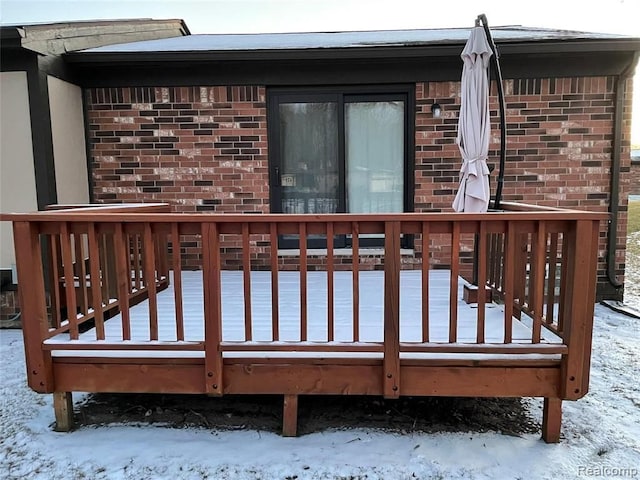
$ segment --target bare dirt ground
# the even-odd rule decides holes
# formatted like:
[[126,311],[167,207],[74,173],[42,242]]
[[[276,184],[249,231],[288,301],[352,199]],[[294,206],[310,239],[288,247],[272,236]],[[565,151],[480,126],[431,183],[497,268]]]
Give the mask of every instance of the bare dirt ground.
[[[529,416],[525,401],[519,399],[469,398],[426,398],[408,397],[397,400],[385,400],[378,397],[352,396],[300,396],[298,430],[300,435],[336,429],[367,428],[400,433],[411,432],[497,432],[509,435],[538,432],[541,426]],[[76,423],[85,427],[119,423],[164,426],[170,428],[200,427],[205,428],[239,430],[246,429],[278,433],[282,427],[283,396],[273,395],[230,395],[217,398],[198,395],[115,394],[95,394],[87,397],[85,401],[75,407]]]

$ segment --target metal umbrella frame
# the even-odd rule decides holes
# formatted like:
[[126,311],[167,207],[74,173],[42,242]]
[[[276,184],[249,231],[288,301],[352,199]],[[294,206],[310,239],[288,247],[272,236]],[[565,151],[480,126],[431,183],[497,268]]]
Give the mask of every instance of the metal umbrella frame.
[[482,25],[486,35],[488,42],[493,54],[490,59],[490,64],[494,69],[496,81],[498,96],[500,119],[500,159],[496,190],[494,200],[493,209],[500,210],[504,180],[504,174],[506,159],[506,107],[504,95],[503,82],[499,59],[499,53],[490,31],[488,22],[485,14],[479,14],[475,21],[476,26]]

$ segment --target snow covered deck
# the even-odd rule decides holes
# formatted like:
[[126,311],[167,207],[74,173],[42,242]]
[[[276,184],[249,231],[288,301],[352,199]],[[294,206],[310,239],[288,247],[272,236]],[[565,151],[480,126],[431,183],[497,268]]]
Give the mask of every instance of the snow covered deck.
[[[271,271],[252,271],[250,277],[251,286],[252,339],[246,346],[264,347],[260,351],[224,352],[223,357],[255,356],[277,358],[296,356],[309,357],[318,354],[296,348],[323,344],[336,345],[354,342],[353,277],[351,271],[334,272],[334,339],[329,343],[327,272],[307,272],[307,340],[301,344],[300,272],[279,272],[279,343],[273,344]],[[104,323],[104,340],[97,340],[95,327],[79,334],[78,340],[71,340],[68,332],[60,333],[44,341],[47,346],[83,344],[83,350],[52,350],[53,357],[77,356],[142,357],[204,357],[204,351],[174,350],[89,350],[91,343],[117,345],[123,343],[123,317],[119,314]],[[149,299],[130,309],[130,339],[127,344],[163,343],[178,342],[174,282],[170,280],[168,288],[157,294],[158,339],[151,341]],[[363,347],[368,343],[382,343],[384,339],[384,273],[380,271],[360,271],[359,292],[359,342]],[[222,341],[230,345],[236,342],[245,342],[245,303],[243,283],[244,277],[242,271],[221,271]],[[422,283],[420,271],[400,271],[400,342],[420,344],[422,340]],[[184,339],[177,344],[202,344],[204,340],[204,303],[202,271],[184,271],[182,275],[182,297],[184,317]],[[431,270],[429,274],[429,339],[432,344],[449,344],[450,270]],[[478,305],[464,303],[462,291],[464,282],[461,278],[456,297],[458,317],[455,345],[475,344],[477,339]],[[485,343],[501,345],[505,343],[504,305],[492,303],[486,305],[485,324]],[[401,358],[507,359],[511,354],[471,353],[467,352],[427,353],[401,351]],[[532,331],[530,323],[511,318],[512,344],[531,345]],[[323,357],[382,358],[382,351],[335,352],[323,351]],[[530,354],[517,355],[520,360],[560,360],[560,354]],[[562,339],[549,330],[543,330],[542,345],[562,345]],[[277,351],[269,347],[291,346],[289,351]]]

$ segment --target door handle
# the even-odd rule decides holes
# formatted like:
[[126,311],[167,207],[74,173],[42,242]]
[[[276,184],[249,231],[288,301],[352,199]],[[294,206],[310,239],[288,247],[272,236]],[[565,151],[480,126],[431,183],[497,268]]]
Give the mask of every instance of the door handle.
[[278,187],[281,187],[281,180],[280,169],[279,167],[275,167],[274,169],[274,173],[275,179],[274,185]]

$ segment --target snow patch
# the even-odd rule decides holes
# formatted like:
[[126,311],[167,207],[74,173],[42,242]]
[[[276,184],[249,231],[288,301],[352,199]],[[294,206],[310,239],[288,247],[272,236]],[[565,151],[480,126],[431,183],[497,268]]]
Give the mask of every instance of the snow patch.
[[[256,431],[221,431],[190,428],[170,429],[155,425],[115,424],[94,428],[83,428],[70,433],[54,433],[51,427],[54,421],[51,396],[35,394],[27,386],[21,330],[0,330],[0,357],[3,361],[0,373],[0,422],[1,436],[0,477],[8,479],[90,478],[95,479],[279,479],[416,479],[436,478],[459,479],[577,479],[586,477],[586,472],[628,471],[627,477],[640,477],[640,384],[636,381],[640,367],[640,322],[596,304],[590,393],[578,402],[564,402],[562,439],[559,445],[546,445],[534,434],[514,437],[493,433],[396,434],[365,430],[328,431],[292,438]],[[541,416],[541,400],[531,398],[526,404],[537,421]],[[83,394],[74,394],[74,401],[82,401]]]

